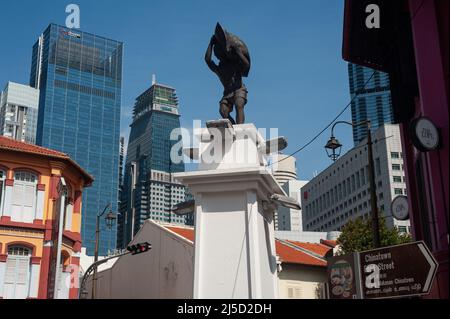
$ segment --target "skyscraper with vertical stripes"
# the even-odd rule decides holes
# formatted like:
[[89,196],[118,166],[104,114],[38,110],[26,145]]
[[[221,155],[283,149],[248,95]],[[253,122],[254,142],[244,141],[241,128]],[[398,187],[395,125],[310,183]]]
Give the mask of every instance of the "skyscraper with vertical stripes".
[[[355,64],[349,63],[348,68],[350,92],[352,100],[357,95],[358,95],[351,105],[352,121],[356,123],[366,120],[371,120],[371,132],[375,132],[378,128],[384,124],[393,124],[393,113],[390,89],[389,75],[388,74]],[[367,137],[367,126],[355,126],[353,129],[353,137],[355,146]]]
[[117,244],[118,248],[124,248],[132,239],[147,219],[151,219],[168,223],[184,224],[186,217],[176,215],[170,210],[173,206],[185,200],[185,187],[174,180],[173,173],[185,171],[184,162],[174,163],[171,158],[171,150],[174,145],[180,142],[181,136],[176,140],[171,140],[171,134],[174,129],[180,128],[178,101],[175,89],[165,85],[159,84],[154,80],[153,85],[138,97],[135,103],[127,152],[122,193],[118,240]]

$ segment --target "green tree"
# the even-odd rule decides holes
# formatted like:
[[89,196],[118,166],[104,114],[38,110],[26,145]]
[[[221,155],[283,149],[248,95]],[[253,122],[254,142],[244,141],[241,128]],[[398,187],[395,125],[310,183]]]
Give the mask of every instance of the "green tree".
[[[371,218],[365,220],[361,217],[350,221],[342,228],[342,233],[337,240],[337,242],[340,247],[338,254],[342,255],[374,249],[372,226],[372,222]],[[400,233],[396,228],[389,229],[386,225],[384,217],[379,217],[380,239],[381,247],[396,245],[411,242],[411,236],[409,235]],[[382,216],[381,212],[379,216]]]

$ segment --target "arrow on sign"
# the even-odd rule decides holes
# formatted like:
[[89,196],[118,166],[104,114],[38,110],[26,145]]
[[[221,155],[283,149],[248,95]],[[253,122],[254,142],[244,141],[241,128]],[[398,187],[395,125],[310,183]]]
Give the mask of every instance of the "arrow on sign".
[[436,274],[437,268],[438,265],[429,249],[425,246],[423,242],[419,242],[418,245],[419,248],[423,254],[430,266],[430,269],[424,285],[423,291],[424,293],[428,292],[431,287],[431,284]]
[[361,286],[363,298],[373,299],[380,298],[393,298],[424,295],[430,292],[432,284],[437,272],[438,264],[429,249],[423,241],[406,244],[380,248],[359,253],[359,259],[362,278]]

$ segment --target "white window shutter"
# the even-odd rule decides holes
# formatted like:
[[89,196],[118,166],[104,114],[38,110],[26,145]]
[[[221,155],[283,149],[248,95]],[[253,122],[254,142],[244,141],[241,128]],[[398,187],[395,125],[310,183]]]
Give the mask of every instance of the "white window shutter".
[[301,288],[300,287],[296,287],[298,288],[295,288],[295,298],[300,299],[302,296]]
[[17,275],[17,284],[23,285],[27,284],[29,271],[30,265],[29,258],[21,258],[18,260]]
[[7,258],[5,276],[5,284],[14,284],[15,282],[16,265],[17,259],[13,257],[9,256]]
[[14,184],[13,189],[13,195],[12,204],[16,206],[22,206],[23,197],[24,191],[24,185],[21,183],[16,181]]
[[24,190],[24,201],[23,203],[25,207],[33,207],[36,199],[36,185],[32,184],[33,185],[25,185]]
[[288,298],[290,299],[294,297],[294,295],[293,288],[288,288]]
[[35,206],[37,194],[36,189],[36,183],[27,182],[16,180],[13,187],[12,212],[12,220],[20,222],[33,222],[35,214],[34,208]]

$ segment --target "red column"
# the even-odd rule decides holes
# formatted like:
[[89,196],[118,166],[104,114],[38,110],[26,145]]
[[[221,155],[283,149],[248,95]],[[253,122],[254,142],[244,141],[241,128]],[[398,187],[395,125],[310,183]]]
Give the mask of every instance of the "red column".
[[39,283],[38,298],[41,299],[47,299],[48,278],[49,274],[49,267],[50,263],[51,251],[52,247],[50,246],[44,246],[42,256],[41,263],[40,276]]

